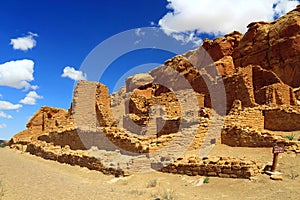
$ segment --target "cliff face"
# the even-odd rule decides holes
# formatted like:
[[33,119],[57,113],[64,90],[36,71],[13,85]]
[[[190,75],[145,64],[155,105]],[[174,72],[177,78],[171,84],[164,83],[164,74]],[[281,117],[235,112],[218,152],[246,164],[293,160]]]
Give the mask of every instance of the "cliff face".
[[[300,144],[292,143],[265,130],[279,130],[284,127],[284,131],[292,131],[300,129],[294,121],[300,119],[300,110],[297,99],[300,100],[300,76],[300,6],[273,22],[256,22],[248,25],[248,30],[244,35],[235,31],[224,36],[213,40],[206,39],[200,48],[188,52],[182,55],[178,55],[168,60],[161,66],[145,74],[139,74],[127,78],[126,85],[116,93],[109,95],[107,86],[96,82],[80,81],[74,89],[72,105],[68,111],[62,109],[43,107],[33,116],[27,124],[27,130],[17,134],[10,140],[9,145],[14,148],[29,152],[35,155],[65,163],[76,164],[116,175],[126,173],[118,168],[124,164],[127,169],[136,168],[139,163],[145,163],[145,157],[134,158],[124,157],[123,153],[128,156],[128,152],[133,153],[153,155],[150,159],[171,162],[177,159],[176,155],[182,155],[183,150],[197,150],[218,142],[233,146],[251,146],[268,147],[274,144],[283,144],[300,153]],[[217,135],[213,138],[207,137],[210,123],[219,124],[219,128],[213,127],[211,132],[218,132],[223,126],[221,142]],[[226,118],[224,125],[220,115]],[[117,163],[113,161],[116,157],[120,158]],[[224,176],[216,171],[215,176]],[[249,127],[256,130],[245,129],[240,127]],[[94,152],[93,157],[86,151]],[[274,123],[271,119],[276,119],[278,123]],[[98,155],[101,159],[95,159]]]
[[245,67],[250,64],[259,65],[265,69],[274,71],[284,83],[292,87],[300,87],[300,80],[299,82],[300,75],[300,18],[299,14],[300,10],[300,6],[296,6],[298,7],[284,16],[272,22],[267,23],[265,22],[256,22],[248,25],[248,30],[242,38],[234,54],[234,62],[236,67]]

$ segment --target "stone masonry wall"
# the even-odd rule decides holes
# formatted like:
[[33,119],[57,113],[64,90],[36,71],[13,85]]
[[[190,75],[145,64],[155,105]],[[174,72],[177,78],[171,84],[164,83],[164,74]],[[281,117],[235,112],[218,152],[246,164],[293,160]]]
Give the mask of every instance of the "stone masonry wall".
[[67,145],[73,150],[85,150],[86,148],[76,130],[77,129],[73,129],[71,130],[61,131],[46,133],[38,137],[38,140],[44,141],[48,143],[53,143],[54,145],[58,145],[63,147]]
[[57,108],[53,108],[45,106],[44,106],[39,109],[29,121],[26,125],[27,128],[31,131],[35,133],[45,132],[49,131],[53,131],[67,127],[69,127],[73,125],[73,121],[67,110]]
[[264,111],[264,125],[265,129],[267,129],[277,131],[295,131],[300,130],[300,112],[298,111],[289,110],[278,108],[277,109],[267,110]]
[[227,126],[225,127],[224,127],[221,133],[221,140],[222,144],[225,144],[230,146],[243,147],[272,147],[277,144],[282,144],[289,145],[289,140],[280,136],[277,136],[267,131],[263,131],[261,132],[255,129],[252,129],[248,127],[231,126]]
[[74,122],[76,127],[80,127],[82,129],[87,130],[96,128],[97,122],[97,117],[95,109],[96,102],[95,101],[95,96],[97,85],[100,83],[84,81],[79,81],[81,82],[78,82],[74,90],[74,92],[72,104],[72,114],[74,118]]
[[86,151],[76,150],[78,151],[72,150],[70,150],[68,146],[63,147],[63,148],[59,146],[54,146],[51,144],[47,143],[44,141],[36,141],[25,146],[23,145],[14,144],[13,143],[12,148],[22,149],[27,152],[28,152],[33,155],[35,155],[41,157],[45,159],[57,161],[61,163],[64,163],[72,165],[77,165],[82,167],[86,167],[89,169],[103,172],[105,174],[112,174],[116,176],[120,176],[124,175],[124,171],[107,166],[103,165],[100,160],[92,156]]
[[201,176],[215,176],[223,178],[249,178],[258,174],[262,171],[263,167],[262,165],[257,163],[254,161],[248,161],[244,159],[240,159],[228,157],[205,157],[201,159],[199,158],[192,157],[186,162],[179,161],[167,166],[160,169],[160,171],[169,173],[180,174],[184,174],[192,176],[200,175]]
[[226,115],[226,124],[241,126],[258,129],[260,130],[264,129],[264,120],[263,111],[260,109],[256,107],[252,108],[248,108],[233,110],[232,109],[227,117]]
[[287,85],[279,83],[275,83],[277,84],[274,84],[263,87],[255,92],[255,98],[257,103],[260,104],[271,104],[271,103],[279,105],[284,105],[282,104],[291,105],[296,105],[295,96],[293,92],[291,87]]

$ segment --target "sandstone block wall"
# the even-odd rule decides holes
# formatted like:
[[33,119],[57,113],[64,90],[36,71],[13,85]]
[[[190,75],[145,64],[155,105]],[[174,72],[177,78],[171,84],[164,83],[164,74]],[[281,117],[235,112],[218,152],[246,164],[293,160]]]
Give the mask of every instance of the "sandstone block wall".
[[86,148],[78,133],[76,129],[72,129],[74,130],[60,131],[47,133],[42,135],[38,137],[38,140],[44,141],[48,143],[52,143],[57,146],[58,145],[63,147],[67,145],[73,150],[85,150]]
[[26,125],[27,128],[31,131],[37,133],[51,131],[53,131],[67,127],[73,126],[73,122],[72,118],[68,112],[69,111],[63,110],[65,109],[52,108],[45,106],[40,108],[29,121]]
[[123,128],[124,128],[128,131],[135,134],[142,135],[143,126],[144,127],[146,127],[146,118],[142,118],[136,115],[132,114],[128,114],[123,116]]
[[267,131],[263,131],[261,132],[255,129],[252,129],[248,127],[231,126],[227,126],[225,127],[224,127],[221,133],[221,140],[222,144],[225,144],[230,146],[245,147],[272,147],[275,145],[280,144],[284,144],[289,145],[289,140],[280,136],[276,136],[273,134]]
[[248,161],[244,159],[240,159],[227,157],[205,157],[201,159],[193,158],[189,158],[187,162],[178,161],[166,167],[163,167],[160,171],[169,173],[180,174],[184,174],[192,176],[200,175],[201,176],[215,176],[223,178],[249,178],[256,175],[262,171],[263,165],[259,164],[254,161]]
[[74,122],[76,126],[86,130],[92,129],[96,127],[98,123],[97,120],[97,116],[95,108],[96,106],[95,97],[97,85],[98,83],[95,82],[81,81],[79,82],[78,82],[74,90],[74,92],[72,104],[72,114],[74,118]]
[[246,108],[238,110],[230,110],[233,112],[226,116],[226,122],[224,123],[231,125],[243,126],[245,127],[254,128],[260,130],[264,129],[264,120],[263,109],[262,109],[255,107],[253,108]]
[[72,105],[71,109],[74,120],[75,126],[83,130],[91,130],[97,127],[110,126],[114,124],[114,119],[110,109],[110,98],[108,94],[108,88],[102,84],[97,82],[79,81],[76,86],[74,90]]
[[276,109],[264,110],[264,125],[265,129],[267,129],[277,131],[295,131],[300,130],[300,113],[299,111],[287,110],[279,108]]
[[97,120],[100,126],[103,127],[112,126],[115,124],[115,120],[111,111],[111,100],[109,95],[109,91],[107,87],[100,83],[98,83],[96,89],[95,94],[96,108],[96,112]]
[[[24,146],[24,151],[28,152],[33,155],[35,155],[41,157],[45,159],[57,161],[61,163],[67,163],[65,164],[75,165],[83,167],[87,167],[89,169],[103,172],[105,174],[114,174],[112,175],[120,176],[124,175],[124,171],[120,169],[116,169],[108,166],[104,166],[100,161],[100,160],[88,154],[88,152],[84,151],[76,150],[78,151],[72,150],[71,151],[68,147],[54,146],[51,144],[47,143],[43,141],[36,141],[36,142],[28,144],[29,145]],[[17,144],[15,144],[11,147],[20,148]]]
[[287,85],[282,84],[280,83],[276,83],[278,84],[274,84],[263,87],[255,92],[255,98],[257,103],[262,105],[263,104],[271,104],[284,105],[282,104],[291,105],[296,105],[295,97],[293,93],[292,88]]
[[157,131],[157,136],[160,137],[162,135],[166,135],[171,133],[175,133],[179,132],[180,124],[180,118],[178,119],[165,119],[161,117],[160,117],[156,119]]
[[251,107],[255,105],[256,105],[254,97],[253,86],[251,80],[252,77],[248,77],[249,75],[250,74],[243,73],[239,73],[229,77],[226,78],[218,83],[221,84],[224,82],[225,89],[226,91],[227,103],[227,112],[230,109],[234,101],[234,100],[238,100],[242,101],[242,105],[246,107]]

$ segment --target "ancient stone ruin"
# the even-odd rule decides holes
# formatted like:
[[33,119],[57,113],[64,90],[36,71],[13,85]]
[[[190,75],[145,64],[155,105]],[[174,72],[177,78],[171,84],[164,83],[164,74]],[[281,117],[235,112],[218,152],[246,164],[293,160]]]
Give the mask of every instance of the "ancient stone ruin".
[[145,74],[140,74],[127,78],[125,87],[110,95],[107,87],[97,82],[80,81],[74,89],[73,99],[69,110],[46,107],[42,107],[26,124],[27,129],[15,135],[9,142],[10,147],[48,159],[101,171],[106,174],[127,175],[133,172],[149,170],[158,170],[162,172],[192,175],[215,176],[226,178],[248,178],[262,172],[265,164],[245,158],[207,156],[213,145],[223,144],[235,147],[272,147],[276,145],[286,145],[286,151],[300,153],[300,141],[286,139],[280,132],[287,131],[300,131],[300,23],[300,5],[284,16],[272,22],[255,22],[248,25],[248,30],[244,35],[235,31],[215,40],[205,40],[201,47],[169,59],[161,66]]

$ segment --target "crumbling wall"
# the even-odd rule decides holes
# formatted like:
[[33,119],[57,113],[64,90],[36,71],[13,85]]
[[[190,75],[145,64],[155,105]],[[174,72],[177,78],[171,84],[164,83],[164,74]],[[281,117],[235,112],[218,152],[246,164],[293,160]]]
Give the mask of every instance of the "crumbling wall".
[[288,109],[280,108],[277,108],[273,109],[269,109],[264,111],[264,125],[265,129],[267,129],[277,131],[295,131],[300,130],[300,114],[299,109],[297,110]]
[[233,108],[230,112],[228,116],[226,116],[226,124],[233,125],[242,126],[246,127],[253,128],[260,130],[264,129],[264,118],[263,111],[262,109],[258,107],[253,107],[255,108],[246,108],[234,111]]
[[[75,165],[83,167],[86,167],[91,170],[101,171],[105,174],[112,174],[116,176],[120,176],[124,175],[124,171],[120,169],[116,169],[109,166],[104,166],[99,159],[96,158],[89,154],[88,152],[79,150],[71,150],[66,146],[62,148],[62,147],[58,146],[54,146],[51,144],[47,143],[43,141],[36,141],[32,143],[31,143],[26,146],[24,146],[24,150],[29,153],[43,158],[45,159],[57,161],[61,163],[67,163],[65,164]],[[12,148],[15,144],[16,148],[20,148],[15,143]]]
[[255,92],[255,98],[257,103],[260,104],[271,104],[284,105],[282,104],[291,105],[296,105],[296,103],[295,96],[291,87],[287,85],[281,83],[277,83],[275,84],[269,85],[261,88]]
[[106,86],[100,83],[98,83],[96,87],[95,96],[96,110],[96,114],[98,122],[101,127],[113,126],[115,122],[113,115],[111,111],[111,105],[110,107],[111,102],[108,89]]
[[39,109],[29,121],[26,125],[27,128],[32,132],[38,133],[43,132],[52,131],[64,128],[64,127],[68,127],[72,126],[73,122],[69,112],[63,109],[47,107],[48,106],[44,106]]
[[270,132],[266,131],[258,131],[258,130],[247,127],[235,126],[236,125],[232,126],[228,126],[224,127],[221,133],[221,143],[224,144],[231,146],[244,147],[272,147],[277,144],[288,144],[289,140],[280,136],[276,136]]
[[160,117],[156,119],[157,131],[157,136],[160,137],[162,135],[166,135],[171,133],[175,133],[179,132],[180,126],[180,118],[174,119],[168,119],[161,117]]
[[160,171],[168,173],[180,174],[184,174],[192,176],[198,176],[196,175],[205,176],[215,176],[223,178],[249,178],[258,174],[262,171],[263,167],[262,165],[257,163],[254,161],[249,161],[244,159],[240,159],[228,157],[205,157],[201,159],[200,158],[190,157],[187,162],[178,161],[172,164],[162,168]]
[[83,130],[90,130],[94,129],[99,126],[103,127],[108,126],[112,126],[115,122],[112,114],[110,108],[110,98],[108,94],[108,88],[102,84],[98,82],[91,82],[82,80],[78,82],[74,90],[72,105],[71,109],[74,120],[75,126]]
[[[251,107],[259,105],[268,104],[272,103],[280,105],[284,104],[291,105],[296,105],[296,100],[295,96],[291,87],[285,84],[280,80],[276,74],[271,71],[263,69],[259,66],[255,65],[248,65],[247,67],[241,68],[236,73],[231,76],[223,78],[223,82],[225,87],[227,99],[227,111],[232,107],[232,103],[236,100],[241,100],[243,107]],[[222,84],[222,80],[220,80],[218,84]]]
[[44,141],[48,143],[52,143],[56,146],[58,146],[58,145],[63,147],[67,145],[73,150],[85,150],[86,148],[78,133],[76,129],[70,129],[72,130],[61,131],[46,133],[38,137],[38,140]]
[[72,114],[74,118],[74,122],[76,126],[86,130],[93,129],[98,125],[97,116],[95,106],[96,108],[95,96],[97,85],[101,83],[84,81],[79,81],[76,86],[74,90],[72,105]]
[[223,83],[221,79],[220,84],[224,83],[227,99],[227,112],[231,108],[234,101],[235,100],[239,100],[241,101],[243,106],[248,107],[252,107],[256,105],[255,101],[254,96],[252,81],[252,70],[250,66],[249,67],[244,69],[240,72],[236,73],[232,76],[224,78]]

